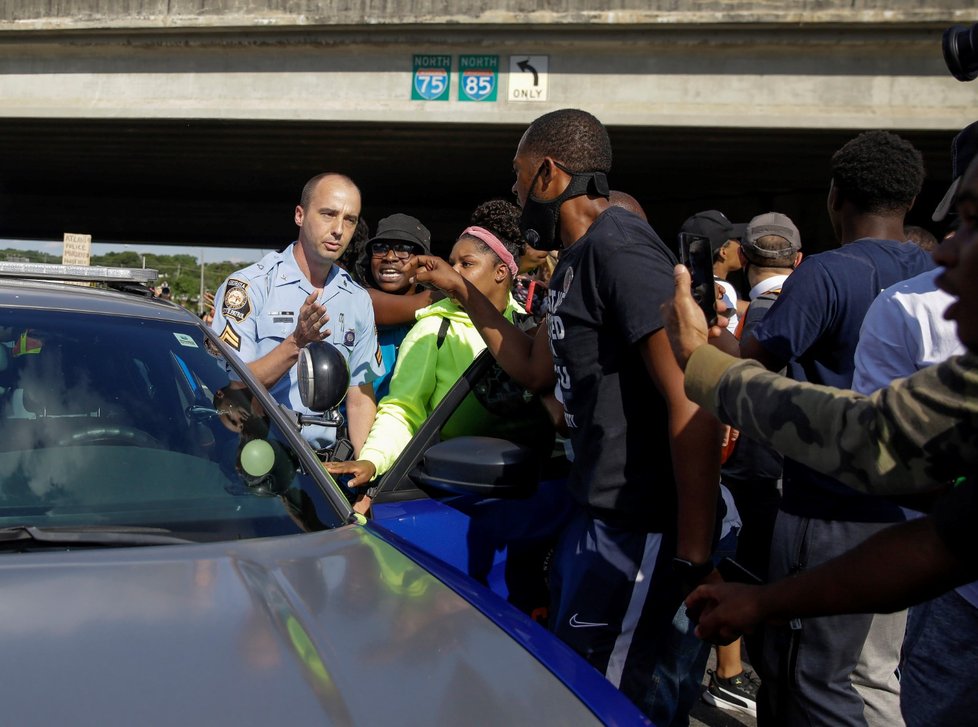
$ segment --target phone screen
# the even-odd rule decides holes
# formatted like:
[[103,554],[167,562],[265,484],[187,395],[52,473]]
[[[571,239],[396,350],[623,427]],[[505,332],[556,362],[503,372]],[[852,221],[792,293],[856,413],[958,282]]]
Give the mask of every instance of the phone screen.
[[692,283],[692,294],[705,316],[709,325],[715,324],[717,316],[715,305],[716,297],[713,270],[713,256],[710,242],[707,237],[686,233],[679,233],[679,240],[680,261],[690,272]]

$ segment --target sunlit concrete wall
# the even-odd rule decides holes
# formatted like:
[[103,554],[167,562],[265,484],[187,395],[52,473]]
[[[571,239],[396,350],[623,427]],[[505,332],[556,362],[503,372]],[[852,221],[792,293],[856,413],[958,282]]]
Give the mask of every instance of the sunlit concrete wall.
[[[175,118],[483,123],[523,123],[550,109],[571,106],[593,109],[607,124],[779,128],[856,128],[959,129],[975,117],[978,83],[962,84],[948,75],[940,51],[941,33],[948,25],[976,20],[975,8],[948,0],[760,2],[702,2],[630,0],[596,3],[568,0],[561,2],[313,2],[309,0],[250,1],[246,0],[98,0],[0,1],[0,117]],[[459,55],[499,56],[495,101],[459,101]],[[440,54],[452,57],[448,101],[412,100],[413,57],[422,54]],[[508,97],[511,58],[546,56],[546,101],[513,101]]]
[[579,0],[409,0],[349,0],[340,3],[315,0],[5,0],[0,3],[0,30],[59,30],[85,28],[142,28],[263,26],[287,27],[349,25],[446,24],[457,25],[522,24],[677,24],[778,22],[785,23],[865,23],[974,22],[976,13],[972,3],[950,0],[792,0],[604,0],[600,2]]

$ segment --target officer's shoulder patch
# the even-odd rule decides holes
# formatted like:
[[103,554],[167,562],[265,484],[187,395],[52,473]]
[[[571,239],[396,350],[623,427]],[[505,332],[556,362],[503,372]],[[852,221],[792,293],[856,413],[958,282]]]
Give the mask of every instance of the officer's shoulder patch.
[[375,359],[378,365],[379,366],[383,365],[383,356],[380,344],[379,342],[379,337],[377,325],[375,323],[373,330],[375,339],[378,340],[378,342],[375,354]]
[[250,299],[248,292],[248,282],[236,279],[231,277],[227,282],[222,305],[222,312],[224,316],[239,323],[247,319],[252,311]]
[[222,340],[237,351],[240,351],[241,340],[239,335],[235,332],[229,323],[226,323],[224,328],[219,337]]

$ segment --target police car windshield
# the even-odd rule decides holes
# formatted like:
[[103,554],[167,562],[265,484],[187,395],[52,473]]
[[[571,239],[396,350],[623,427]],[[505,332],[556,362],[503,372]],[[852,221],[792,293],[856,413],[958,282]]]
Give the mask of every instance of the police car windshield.
[[318,482],[300,472],[295,448],[304,445],[279,431],[245,384],[229,381],[223,359],[198,325],[127,317],[19,309],[0,312],[0,528],[27,526],[59,528],[101,526],[164,528],[178,538],[200,541],[248,538],[316,530],[340,524],[341,516],[330,504]]

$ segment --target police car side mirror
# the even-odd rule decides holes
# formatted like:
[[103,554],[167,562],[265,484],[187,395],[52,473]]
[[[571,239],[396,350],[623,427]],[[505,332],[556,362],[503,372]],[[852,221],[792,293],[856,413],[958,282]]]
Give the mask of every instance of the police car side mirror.
[[300,350],[297,371],[298,388],[302,405],[315,412],[328,412],[339,406],[345,398],[349,386],[350,376],[347,361],[337,348],[325,341],[310,344]]
[[479,436],[464,436],[443,441],[428,448],[421,462],[410,474],[410,478],[418,485],[452,493],[495,498],[527,498],[535,492],[540,477],[540,462],[538,456],[529,448],[505,440]]

